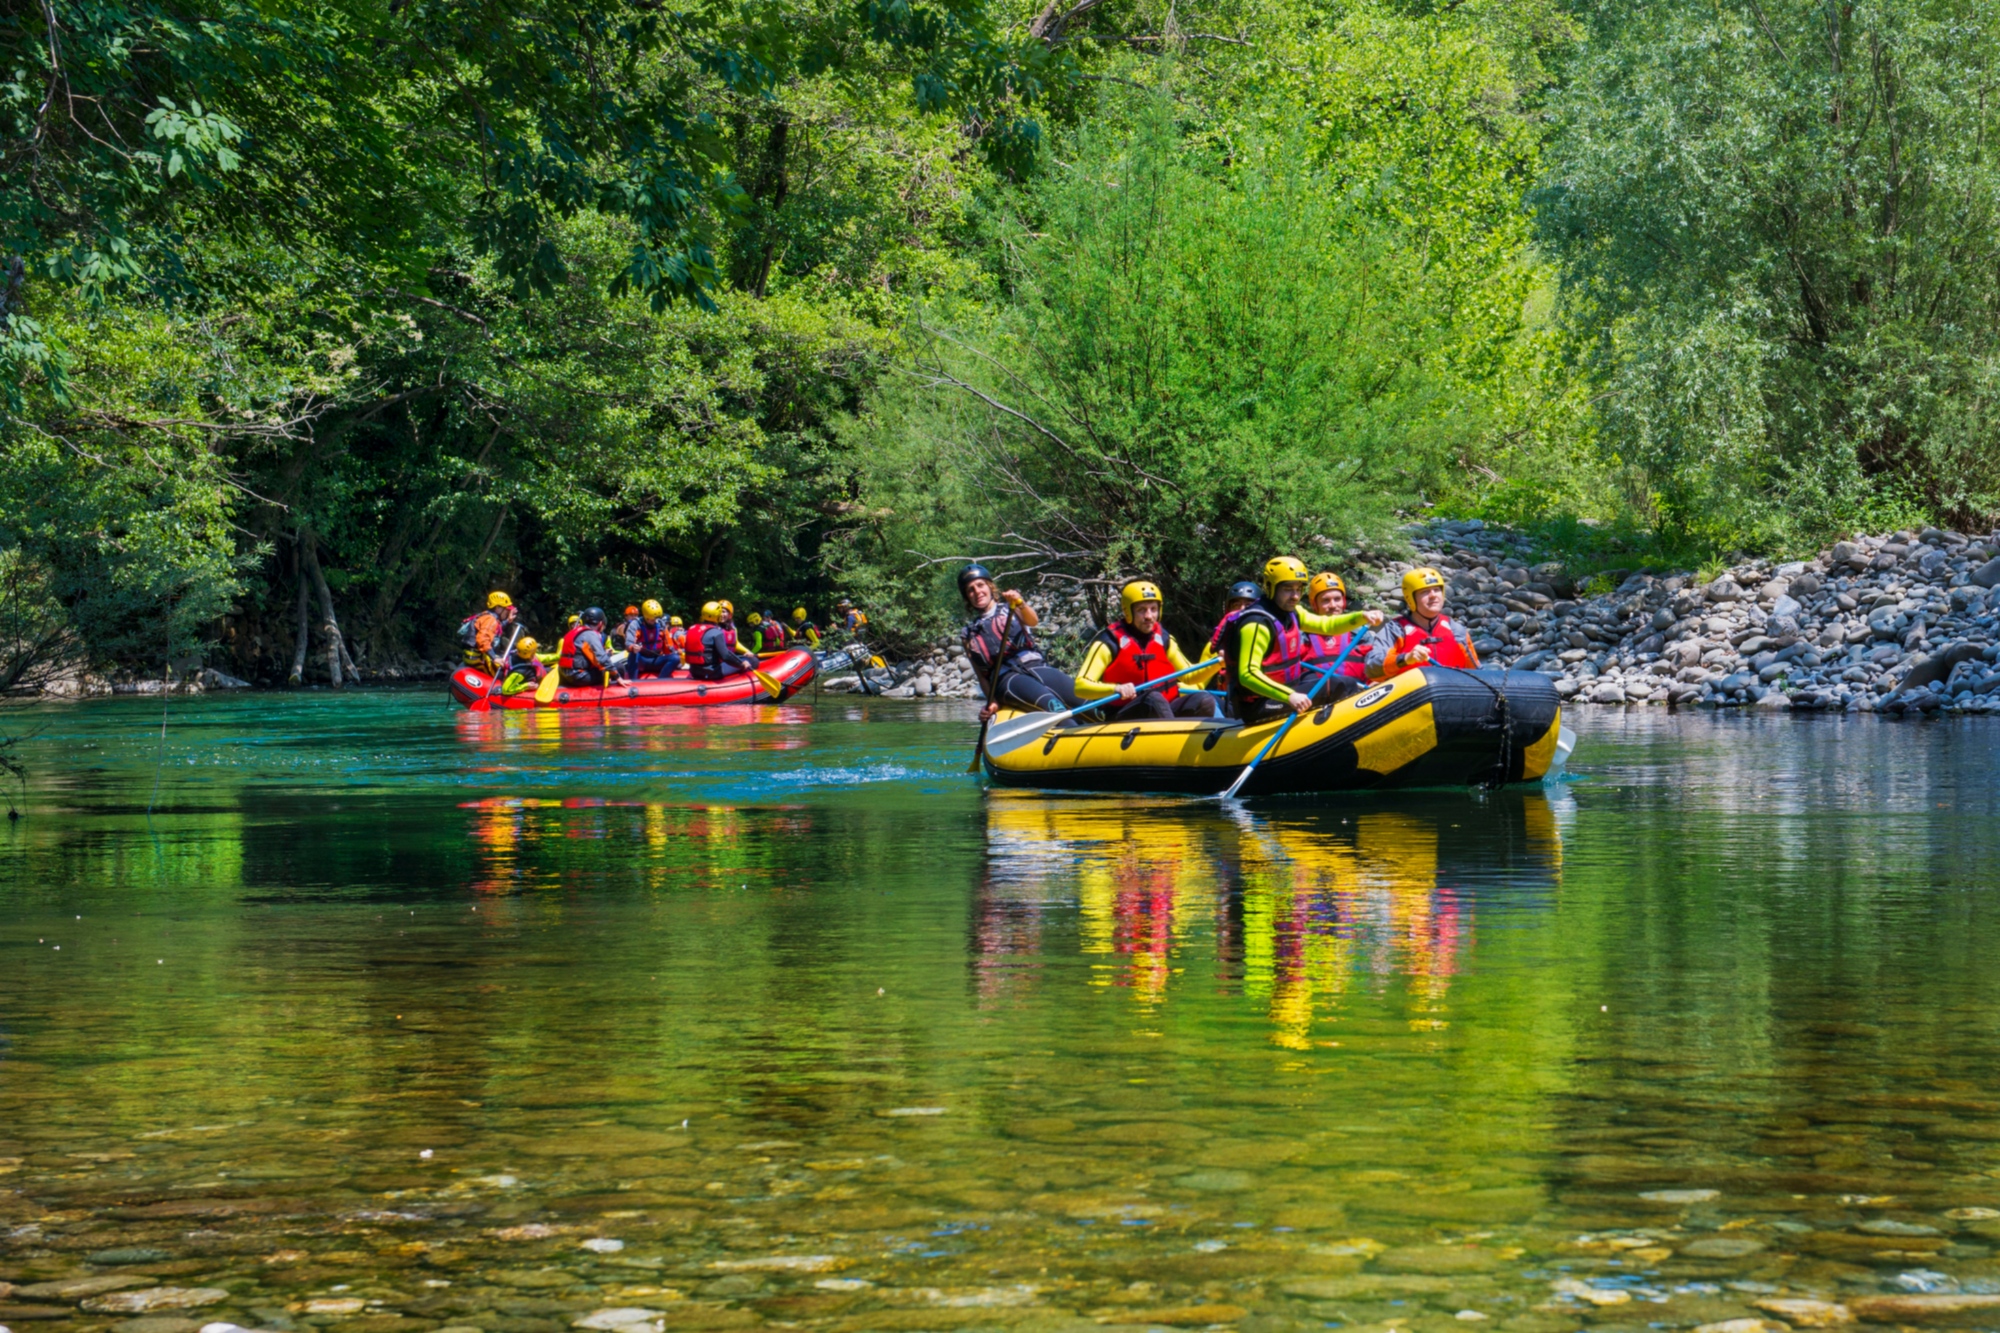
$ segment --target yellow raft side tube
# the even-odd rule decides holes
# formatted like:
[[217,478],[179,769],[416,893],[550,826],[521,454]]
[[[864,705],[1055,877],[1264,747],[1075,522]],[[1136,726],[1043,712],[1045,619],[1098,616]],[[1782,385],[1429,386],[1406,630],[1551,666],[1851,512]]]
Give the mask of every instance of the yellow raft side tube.
[[[1300,717],[1252,775],[1244,794],[1332,792],[1378,787],[1445,786],[1540,781],[1559,756],[1560,703],[1549,678],[1533,673],[1426,666]],[[1247,727],[1230,720],[1185,719],[1058,726],[1010,748],[986,753],[986,770],[997,784],[1063,789],[1203,793],[1224,791],[1284,725],[1283,718]],[[998,723],[1021,713],[1003,710]]]

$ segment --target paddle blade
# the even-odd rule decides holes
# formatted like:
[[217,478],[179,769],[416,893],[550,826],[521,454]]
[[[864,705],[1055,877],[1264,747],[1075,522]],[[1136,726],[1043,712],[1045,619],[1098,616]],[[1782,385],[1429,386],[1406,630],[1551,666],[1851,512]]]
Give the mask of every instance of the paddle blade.
[[554,702],[560,685],[560,678],[558,670],[550,669],[545,674],[536,689],[534,697],[537,704],[550,704]]
[[774,700],[782,697],[784,692],[783,684],[768,674],[758,670],[752,669],[751,674]]
[[1037,712],[1015,717],[990,727],[984,741],[984,750],[991,755],[998,756],[1043,737],[1053,726],[1067,719],[1067,714],[1059,713]]

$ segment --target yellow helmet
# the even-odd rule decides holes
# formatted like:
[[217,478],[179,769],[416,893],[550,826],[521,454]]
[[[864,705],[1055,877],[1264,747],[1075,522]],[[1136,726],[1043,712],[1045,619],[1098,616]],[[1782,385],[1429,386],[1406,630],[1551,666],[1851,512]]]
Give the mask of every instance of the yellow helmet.
[[1321,593],[1330,589],[1340,591],[1344,598],[1347,594],[1346,584],[1337,573],[1327,571],[1316,575],[1309,581],[1307,591],[1308,598],[1316,598]]
[[1301,560],[1292,556],[1277,556],[1267,561],[1261,570],[1259,583],[1265,596],[1274,596],[1279,585],[1289,582],[1305,583],[1308,578],[1308,570]]
[[539,652],[540,646],[537,640],[530,636],[524,636],[516,643],[516,650],[521,653],[532,655]]
[[751,611],[747,618],[747,625],[753,628],[760,626],[763,622],[763,618],[761,614],[755,611]]
[[716,604],[721,612],[733,615],[734,610],[733,603],[725,599],[718,599]]
[[507,593],[495,590],[489,593],[486,602],[486,606],[489,610],[512,606],[511,599]]
[[668,620],[671,627],[683,627],[684,622],[680,616],[673,616]]
[[1150,601],[1163,604],[1163,596],[1157,585],[1147,580],[1135,580],[1126,584],[1121,590],[1120,597],[1123,616],[1129,621],[1136,605],[1142,602]]
[[1439,571],[1433,568],[1421,567],[1409,571],[1402,579],[1402,593],[1407,608],[1414,612],[1415,608],[1414,597],[1418,591],[1428,588],[1445,588],[1445,580]]
[[658,619],[663,613],[663,607],[657,599],[646,599],[642,605],[641,610],[647,619]]
[[566,624],[570,627],[574,627],[582,624],[582,618],[580,613],[573,613],[568,616]]
[[807,619],[807,611],[803,606],[795,608],[791,615],[791,619],[797,623],[804,623]]
[[701,622],[706,623],[719,623],[721,618],[723,604],[715,601],[711,601],[704,604],[701,609]]

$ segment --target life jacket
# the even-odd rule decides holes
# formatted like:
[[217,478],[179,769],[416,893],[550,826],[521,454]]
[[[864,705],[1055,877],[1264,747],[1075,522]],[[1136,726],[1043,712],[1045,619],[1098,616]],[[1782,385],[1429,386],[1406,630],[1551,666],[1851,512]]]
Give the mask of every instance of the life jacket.
[[694,668],[705,666],[708,660],[707,641],[711,632],[720,628],[708,622],[700,622],[686,628],[683,648],[685,665]]
[[636,633],[628,634],[627,649],[648,656],[661,656],[671,650],[671,628],[664,617],[657,620],[638,620]]
[[492,629],[487,639],[489,645],[497,640],[502,621],[491,609],[475,611],[464,620],[458,628],[457,635],[462,648],[471,651],[484,651],[479,642],[483,630],[482,621],[490,621]]
[[1387,627],[1393,658],[1400,658],[1420,646],[1429,647],[1432,662],[1440,666],[1472,669],[1476,664],[1467,652],[1456,625],[1448,616],[1440,614],[1427,631],[1406,614],[1395,617]]
[[675,651],[680,651],[685,648],[688,636],[686,628],[667,625],[668,642]]
[[624,621],[620,627],[620,636],[622,644],[626,651],[634,651],[644,627],[644,621],[640,618],[635,617]]
[[[1140,686],[1173,672],[1169,654],[1170,636],[1163,627],[1143,640],[1129,623],[1121,620],[1113,623],[1096,637],[1113,650],[1113,657],[1101,673],[1100,680],[1107,684]],[[1170,702],[1179,696],[1178,685],[1169,685],[1157,692]]]
[[1264,697],[1242,686],[1243,672],[1240,660],[1242,631],[1248,623],[1262,623],[1269,631],[1270,645],[1259,665],[1266,678],[1295,691],[1304,683],[1310,648],[1295,611],[1283,611],[1265,597],[1254,605],[1235,614],[1234,623],[1224,633],[1222,646],[1229,673],[1228,691],[1239,712]]
[[1329,666],[1346,651],[1346,660],[1342,662],[1337,674],[1347,678],[1366,679],[1365,659],[1367,654],[1364,646],[1357,644],[1352,652],[1347,647],[1357,637],[1353,631],[1334,635],[1306,634],[1310,655],[1307,662],[1314,666]]
[[590,626],[579,624],[568,629],[561,642],[558,663],[561,671],[579,673],[602,671],[603,663],[589,661],[579,649],[577,641],[581,634],[589,630]]
[[[1038,664],[1044,660],[1030,631],[1020,618],[1002,606],[967,623],[961,634],[968,657],[973,661],[983,682],[993,672],[996,661],[1010,660],[1022,669]],[[1000,628],[1004,617],[1005,629]]]
[[786,642],[786,632],[783,626],[774,622],[766,622],[760,629],[760,652],[772,652],[784,650]]
[[820,632],[816,624],[809,620],[798,624],[790,631],[793,638],[798,641],[810,644],[816,644],[820,636]]

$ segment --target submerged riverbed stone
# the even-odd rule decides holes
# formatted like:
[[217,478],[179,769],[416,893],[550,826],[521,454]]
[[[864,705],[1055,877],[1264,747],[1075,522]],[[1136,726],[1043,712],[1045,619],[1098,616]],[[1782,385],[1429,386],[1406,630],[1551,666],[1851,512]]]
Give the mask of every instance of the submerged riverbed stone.
[[120,1247],[91,1252],[85,1256],[87,1262],[96,1265],[107,1266],[147,1264],[168,1260],[172,1256],[166,1251],[149,1247]]
[[1707,1259],[1731,1259],[1742,1258],[1759,1253],[1768,1248],[1767,1242],[1744,1236],[1711,1236],[1694,1240],[1681,1246],[1680,1253],[1689,1257]]
[[78,1300],[112,1291],[153,1285],[154,1279],[148,1276],[133,1274],[110,1274],[43,1282],[17,1288],[15,1295],[32,1299],[52,1298],[66,1300]]
[[1498,1269],[1502,1262],[1498,1254],[1472,1246],[1418,1245],[1386,1250],[1375,1258],[1373,1268],[1384,1273],[1441,1275],[1486,1273]]
[[110,1293],[83,1301],[83,1308],[92,1312],[141,1314],[157,1310],[196,1308],[218,1303],[229,1298],[230,1293],[224,1289],[207,1287],[187,1288],[163,1286]]
[[1846,1305],[1815,1299],[1791,1297],[1762,1297],[1751,1302],[1754,1307],[1777,1318],[1794,1327],[1819,1328],[1849,1323],[1854,1320],[1854,1314]]
[[1848,1302],[1849,1307],[1859,1319],[1870,1322],[1898,1324],[1990,1325],[2000,1310],[2000,1294],[1913,1294],[1857,1297]]

